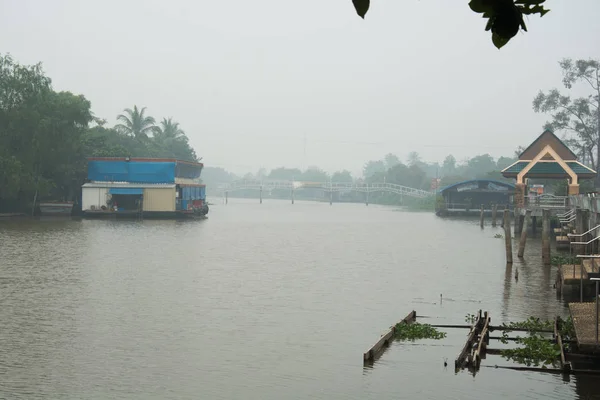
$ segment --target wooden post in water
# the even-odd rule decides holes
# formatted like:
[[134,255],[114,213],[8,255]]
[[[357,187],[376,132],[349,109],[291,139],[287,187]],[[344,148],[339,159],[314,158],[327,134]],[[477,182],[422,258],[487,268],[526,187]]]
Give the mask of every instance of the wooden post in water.
[[512,245],[511,231],[510,222],[510,211],[505,208],[503,218],[504,224],[505,240],[506,260],[507,264],[513,264]]
[[293,184],[292,182],[291,195],[291,203],[293,206],[294,202],[294,189]]
[[367,183],[366,190],[366,206],[370,205],[369,204],[369,188]]
[[527,210],[523,221],[523,225],[519,244],[518,255],[519,258],[523,258],[526,244],[527,236],[528,220],[529,222],[532,210]]
[[332,205],[333,199],[333,191],[331,186],[330,188],[330,205]]
[[261,184],[260,189],[260,204],[262,204],[263,200],[263,187]]
[[225,204],[228,204],[228,191],[225,191]]
[[480,227],[483,228],[484,226],[484,206],[485,205],[481,204],[480,213]]
[[496,227],[497,223],[496,224],[497,212],[497,204],[493,204],[492,209],[492,227]]
[[514,209],[514,234],[516,238],[519,233],[520,233],[519,229],[520,215],[520,208],[516,207]]
[[550,265],[551,262],[550,257],[550,210],[547,209],[543,209],[542,212],[542,258],[544,265]]

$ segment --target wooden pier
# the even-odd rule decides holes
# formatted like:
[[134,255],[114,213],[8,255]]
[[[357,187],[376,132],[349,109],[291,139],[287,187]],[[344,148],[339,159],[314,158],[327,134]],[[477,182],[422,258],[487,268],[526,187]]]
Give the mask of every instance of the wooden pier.
[[[396,324],[391,327],[389,331],[384,334],[367,352],[363,353],[363,363],[371,363],[381,356],[383,352],[390,344],[394,339],[396,332]],[[401,321],[399,323],[411,324],[416,320],[417,316],[416,311],[413,310]]]
[[482,358],[485,358],[485,353],[489,339],[489,332],[491,328],[490,324],[491,319],[487,311],[482,315],[482,311],[479,310],[478,314],[470,329],[466,342],[458,356],[455,360],[455,371],[457,372],[466,367],[478,369]]
[[569,249],[570,245],[570,239],[568,236],[561,234],[562,235],[558,235],[555,237],[556,245],[556,249]]
[[569,310],[572,318],[579,350],[585,352],[596,352],[600,350],[600,346],[596,339],[596,329],[598,328],[596,325],[596,302],[580,302],[578,303],[569,303]]

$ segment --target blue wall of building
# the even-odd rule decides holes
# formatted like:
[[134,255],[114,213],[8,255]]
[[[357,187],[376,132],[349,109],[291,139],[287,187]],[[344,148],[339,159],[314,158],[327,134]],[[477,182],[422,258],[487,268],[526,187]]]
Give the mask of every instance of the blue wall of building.
[[109,161],[100,161],[96,160],[88,162],[88,179],[95,181],[111,181],[141,183],[175,183],[176,162],[145,162]]
[[182,200],[200,200],[200,199],[204,200],[205,198],[205,187],[188,186],[184,186],[182,189]]

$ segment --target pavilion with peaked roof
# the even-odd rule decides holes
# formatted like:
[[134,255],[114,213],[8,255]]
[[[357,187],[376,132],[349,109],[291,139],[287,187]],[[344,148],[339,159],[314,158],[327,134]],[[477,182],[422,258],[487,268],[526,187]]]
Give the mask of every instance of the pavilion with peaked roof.
[[577,157],[551,130],[546,130],[520,154],[518,161],[501,171],[504,178],[516,178],[515,202],[517,206],[524,204],[524,198],[528,179],[568,179],[568,195],[579,195],[579,180],[584,179],[593,179],[598,174],[594,170],[577,161]]

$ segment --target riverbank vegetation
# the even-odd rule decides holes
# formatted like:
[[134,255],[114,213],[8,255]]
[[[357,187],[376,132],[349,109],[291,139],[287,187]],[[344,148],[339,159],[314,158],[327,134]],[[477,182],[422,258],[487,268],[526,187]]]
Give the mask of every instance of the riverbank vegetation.
[[35,199],[42,200],[47,199],[69,201],[77,201],[86,176],[86,157],[171,157],[194,161],[197,157],[186,136],[177,122],[167,117],[157,124],[144,107],[126,108],[118,118],[118,124],[111,127],[106,120],[94,115],[90,101],[82,95],[53,89],[50,77],[46,76],[41,65],[21,65],[10,56],[0,54],[0,212],[30,211]]
[[[517,336],[512,340],[519,346],[514,348],[504,349],[500,353],[505,359],[529,366],[551,366],[555,365],[559,362],[560,354],[560,347],[550,336],[548,332],[552,332],[555,322],[532,317],[530,317],[527,321],[515,322],[502,325],[503,331],[500,341],[506,345],[509,341],[509,333],[516,329],[527,331],[527,336]],[[564,342],[568,343],[575,338],[574,327],[570,317],[566,320],[561,320],[559,324],[559,332]]]

